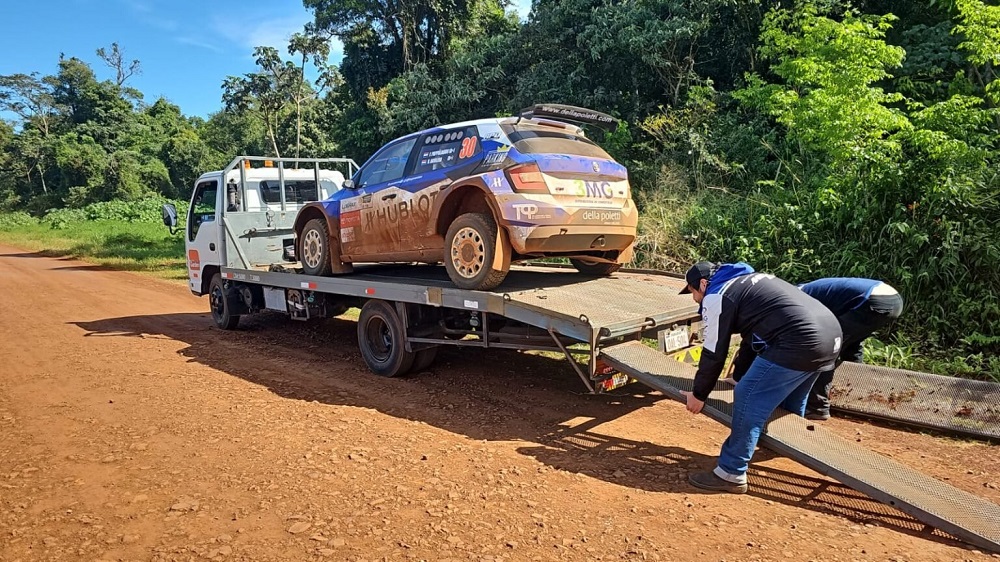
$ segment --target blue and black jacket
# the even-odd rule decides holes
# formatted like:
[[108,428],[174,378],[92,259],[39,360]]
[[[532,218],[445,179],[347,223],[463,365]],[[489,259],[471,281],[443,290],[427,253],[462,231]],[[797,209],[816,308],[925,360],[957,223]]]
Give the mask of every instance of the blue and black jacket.
[[759,356],[785,368],[804,371],[832,370],[842,342],[841,328],[834,314],[819,302],[789,283],[769,274],[759,273],[745,263],[723,264],[710,279],[701,309],[705,330],[705,341],[694,383],[693,395],[700,400],[705,401],[720,377],[729,351],[731,336],[736,333],[742,334],[741,350],[735,366],[737,378],[746,372],[755,357]]
[[833,312],[835,316],[839,317],[849,311],[857,309],[868,301],[874,288],[883,282],[875,280],[862,278],[826,278],[813,281],[800,286],[801,290],[818,300]]

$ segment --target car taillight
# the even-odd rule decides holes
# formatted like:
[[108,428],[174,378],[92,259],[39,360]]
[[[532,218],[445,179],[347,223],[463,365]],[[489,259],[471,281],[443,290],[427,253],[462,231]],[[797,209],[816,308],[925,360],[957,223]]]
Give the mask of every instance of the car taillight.
[[512,167],[507,172],[513,188],[517,192],[549,193],[549,190],[543,175],[535,163],[530,163]]

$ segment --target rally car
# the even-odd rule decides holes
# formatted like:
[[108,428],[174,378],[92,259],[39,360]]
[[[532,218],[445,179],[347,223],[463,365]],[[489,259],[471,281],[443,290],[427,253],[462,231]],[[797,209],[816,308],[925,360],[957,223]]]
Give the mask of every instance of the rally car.
[[512,262],[545,257],[566,257],[582,274],[609,275],[631,260],[638,215],[632,198],[626,168],[585,136],[579,122],[612,129],[618,121],[600,112],[565,105],[538,104],[512,117],[476,120],[432,128],[393,140],[380,149],[332,196],[301,208],[295,220],[295,250],[306,275],[349,274],[355,262],[443,262],[454,285],[464,289],[490,290],[502,284]]

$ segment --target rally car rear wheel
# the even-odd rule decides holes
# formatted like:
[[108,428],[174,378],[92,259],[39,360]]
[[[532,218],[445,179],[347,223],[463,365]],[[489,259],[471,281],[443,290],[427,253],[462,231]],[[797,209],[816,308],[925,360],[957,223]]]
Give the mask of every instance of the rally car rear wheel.
[[460,216],[451,223],[446,235],[445,266],[452,281],[458,288],[477,290],[489,290],[498,287],[509,271],[511,249],[506,239],[501,233],[496,222],[491,215],[482,213],[467,213]]
[[615,263],[609,263],[594,261],[583,259],[570,259],[571,264],[581,273],[586,275],[601,276],[607,276],[617,271],[621,268],[621,264]]

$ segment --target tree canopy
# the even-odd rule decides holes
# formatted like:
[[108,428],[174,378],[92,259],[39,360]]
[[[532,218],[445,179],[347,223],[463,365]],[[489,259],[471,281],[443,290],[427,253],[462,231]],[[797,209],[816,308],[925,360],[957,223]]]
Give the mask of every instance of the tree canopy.
[[[185,199],[198,172],[222,166],[232,155],[349,156],[361,162],[387,140],[425,127],[479,117],[509,114],[535,102],[569,103],[609,112],[623,121],[617,132],[592,132],[627,167],[645,219],[637,255],[644,265],[678,265],[697,256],[720,260],[742,259],[798,282],[829,274],[880,277],[902,289],[908,303],[902,332],[919,335],[927,354],[955,348],[969,361],[987,362],[1000,348],[1000,110],[1000,8],[994,0],[785,0],[769,3],[746,0],[534,0],[529,18],[520,21],[506,0],[302,0],[314,19],[283,48],[257,47],[255,72],[222,78],[221,109],[206,120],[188,117],[166,100],[147,101],[127,83],[142,67],[115,43],[96,52],[113,76],[103,81],[79,58],[63,57],[54,76],[25,73],[0,76],[0,110],[13,119],[0,128],[0,208],[33,211],[158,194]],[[331,64],[331,40],[343,43],[343,60]]]

